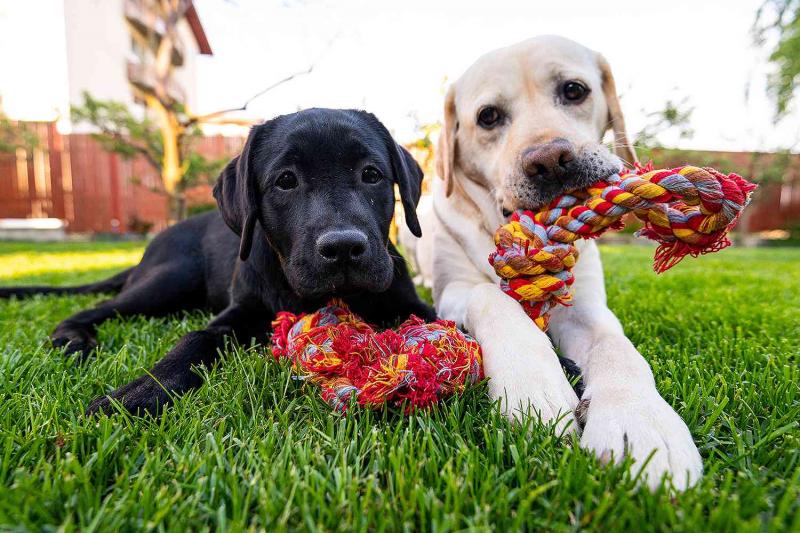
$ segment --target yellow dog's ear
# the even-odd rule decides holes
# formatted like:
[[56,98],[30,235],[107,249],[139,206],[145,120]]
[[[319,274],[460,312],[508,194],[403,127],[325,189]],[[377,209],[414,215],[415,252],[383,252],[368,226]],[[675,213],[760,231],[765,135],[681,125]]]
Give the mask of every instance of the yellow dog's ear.
[[614,136],[614,153],[623,160],[626,165],[631,165],[638,160],[634,149],[628,137],[625,125],[624,117],[621,109],[614,79],[610,66],[605,58],[601,55],[597,53],[597,58],[598,66],[601,72],[602,80],[602,87],[608,109],[608,123],[607,128],[611,126]]
[[439,136],[437,149],[436,168],[438,176],[445,181],[446,196],[450,196],[454,187],[454,171],[456,144],[456,134],[458,129],[458,125],[455,102],[455,91],[453,86],[451,85],[447,92],[444,109],[444,123]]

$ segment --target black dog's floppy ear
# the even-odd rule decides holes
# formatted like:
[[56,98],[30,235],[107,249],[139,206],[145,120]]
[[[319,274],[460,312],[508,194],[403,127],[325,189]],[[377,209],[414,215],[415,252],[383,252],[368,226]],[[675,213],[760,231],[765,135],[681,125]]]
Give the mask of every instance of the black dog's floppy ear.
[[403,147],[391,140],[394,147],[392,154],[392,166],[399,189],[407,227],[415,237],[421,237],[422,233],[419,221],[416,212],[416,207],[420,199],[423,176],[423,171],[410,153]]
[[419,221],[416,212],[416,207],[420,198],[423,175],[422,170],[413,157],[407,150],[395,142],[391,134],[375,115],[364,111],[352,111],[358,116],[366,120],[377,132],[387,149],[391,160],[392,172],[399,189],[407,226],[411,233],[417,237],[421,237],[422,233]]
[[250,174],[250,152],[259,131],[260,126],[255,126],[250,133],[241,154],[230,161],[221,173],[213,190],[213,194],[217,202],[224,221],[240,238],[239,256],[242,261],[246,260],[249,256],[252,245],[254,227],[258,219],[258,201],[257,188],[253,178]]

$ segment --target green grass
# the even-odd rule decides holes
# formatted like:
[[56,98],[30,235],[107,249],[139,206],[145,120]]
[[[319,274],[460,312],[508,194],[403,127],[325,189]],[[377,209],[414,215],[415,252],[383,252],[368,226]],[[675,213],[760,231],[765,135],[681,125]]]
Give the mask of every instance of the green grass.
[[[704,457],[706,474],[698,487],[680,495],[639,491],[623,468],[605,468],[572,443],[558,442],[545,427],[509,425],[486,398],[481,386],[428,412],[411,416],[355,411],[343,417],[332,414],[313,389],[304,389],[292,381],[287,367],[271,361],[262,350],[230,350],[224,363],[209,371],[205,387],[179,400],[159,421],[121,416],[88,420],[80,414],[91,399],[135,377],[163,355],[181,334],[203,325],[208,316],[198,312],[165,319],[114,320],[103,325],[99,333],[102,348],[97,357],[80,367],[50,347],[45,337],[61,319],[98,301],[99,297],[50,297],[0,303],[0,529],[222,529],[265,528],[407,530],[518,529],[545,530],[800,530],[800,249],[734,249],[685,263],[659,277],[650,272],[652,249],[644,247],[603,247],[610,302],[633,341],[651,363],[660,391],[686,420]],[[77,283],[100,278],[136,260],[142,244],[106,245],[0,245],[0,283]]]

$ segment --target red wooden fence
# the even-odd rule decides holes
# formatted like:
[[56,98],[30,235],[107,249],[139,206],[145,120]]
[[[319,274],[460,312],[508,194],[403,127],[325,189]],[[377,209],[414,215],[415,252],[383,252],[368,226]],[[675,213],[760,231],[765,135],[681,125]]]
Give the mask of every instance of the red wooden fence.
[[[148,225],[154,230],[163,229],[168,224],[169,204],[158,174],[141,156],[130,159],[106,152],[90,135],[78,134],[62,135],[57,132],[54,123],[26,123],[42,141],[32,150],[19,149],[13,154],[0,153],[0,218],[31,218],[50,217],[66,220],[68,231],[79,233],[125,233]],[[243,140],[235,137],[214,136],[201,138],[194,149],[212,159],[235,155],[240,150]],[[190,196],[196,201],[212,201],[207,190]]]
[[19,150],[13,154],[0,153],[0,217],[8,218],[46,217],[66,218],[71,210],[71,184],[63,176],[64,158],[63,138],[56,132],[54,123],[29,123],[27,127],[43,141],[40,147],[30,152]]
[[[129,159],[108,153],[88,134],[59,135],[53,123],[26,123],[42,140],[38,147],[29,151],[19,150],[14,154],[0,153],[0,218],[54,217],[67,221],[69,232],[123,233],[147,226],[154,230],[164,229],[168,222],[168,197],[164,194],[159,175],[140,157]],[[800,225],[800,156],[792,155],[784,173],[784,183],[763,184],[741,223],[749,231],[794,228]],[[652,155],[662,166],[676,166],[687,163],[684,157],[721,168],[730,167],[744,175],[757,174],[779,155],[772,154],[755,154],[740,152],[684,152],[655,150]],[[234,156],[241,149],[243,138],[213,136],[200,139],[194,150],[212,159]],[[209,185],[202,185],[186,192],[189,204],[212,202]]]
[[[771,153],[694,151],[665,150],[655,149],[651,155],[660,167],[668,168],[688,164],[710,166],[726,172],[732,171],[761,183],[756,191],[751,204],[743,213],[739,226],[750,233],[778,229],[796,229],[800,227],[800,155],[796,154],[791,155]],[[780,172],[780,177],[767,175]]]

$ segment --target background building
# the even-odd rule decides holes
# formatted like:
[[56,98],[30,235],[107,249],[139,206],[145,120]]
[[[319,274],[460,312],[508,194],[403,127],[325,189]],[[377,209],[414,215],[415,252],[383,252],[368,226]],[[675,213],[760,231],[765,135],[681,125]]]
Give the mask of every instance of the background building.
[[[145,0],[40,0],[5,2],[0,13],[0,71],[3,75],[0,91],[3,112],[12,119],[27,121],[57,121],[59,133],[85,132],[88,127],[84,125],[74,126],[70,120],[70,105],[80,104],[84,90],[99,99],[119,101],[133,108],[142,104],[141,89],[153,83],[154,52],[163,30]],[[196,84],[197,64],[199,55],[212,55],[212,50],[195,8],[191,6],[178,25],[179,41],[173,59],[175,70],[174,82],[170,88],[189,107],[197,101]]]
[[[155,53],[164,31],[159,19],[146,0],[41,0],[3,3],[0,9],[0,111],[10,119],[22,122],[39,137],[41,143],[32,149],[17,149],[15,153],[0,153],[0,218],[53,218],[65,221],[67,232],[120,233],[163,229],[168,221],[168,203],[159,174],[139,157],[127,159],[105,151],[91,136],[93,126],[83,123],[73,123],[70,117],[70,106],[82,104],[84,91],[99,99],[120,102],[138,116],[145,115],[144,92],[154,84]],[[190,109],[197,102],[196,71],[200,55],[211,56],[212,50],[194,5],[190,6],[177,26],[178,39],[172,59],[173,73],[169,85],[170,95]],[[218,158],[239,149],[239,139],[205,138],[198,149]]]

